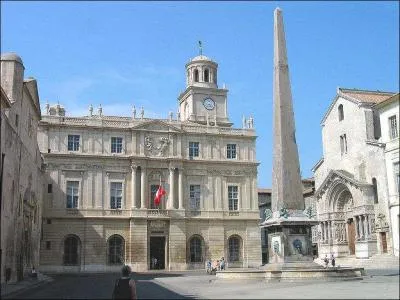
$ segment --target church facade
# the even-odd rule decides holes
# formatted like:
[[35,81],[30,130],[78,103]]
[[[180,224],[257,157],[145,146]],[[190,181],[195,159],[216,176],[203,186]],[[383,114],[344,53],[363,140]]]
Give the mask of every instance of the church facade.
[[398,134],[399,102],[394,93],[338,88],[337,94],[321,122],[322,126],[323,157],[314,167],[317,208],[319,224],[318,237],[318,250],[320,258],[332,254],[338,257],[351,256],[358,258],[367,258],[377,254],[398,254],[399,217],[398,213],[399,183],[398,167],[399,161],[399,138]]
[[[224,256],[228,267],[255,267],[261,265],[261,252],[257,190],[257,165],[255,147],[256,137],[252,118],[243,121],[242,128],[233,128],[227,113],[228,89],[218,87],[217,80],[218,64],[203,54],[194,58],[186,64],[186,88],[178,97],[179,110],[175,118],[171,112],[167,119],[145,119],[143,107],[137,114],[134,109],[131,117],[105,116],[100,107],[95,114],[90,106],[88,116],[70,117],[65,115],[65,108],[59,105],[46,105],[46,113],[39,122],[38,144],[44,158],[46,181],[43,215],[43,234],[41,242],[40,269],[44,271],[98,271],[119,270],[121,264],[129,264],[135,272],[153,269],[181,270],[203,268],[208,259],[217,260]],[[158,206],[153,202],[160,184],[166,192]]]

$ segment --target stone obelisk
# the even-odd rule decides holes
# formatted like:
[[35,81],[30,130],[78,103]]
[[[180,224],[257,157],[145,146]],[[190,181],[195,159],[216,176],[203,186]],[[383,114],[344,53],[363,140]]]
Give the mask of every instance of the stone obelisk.
[[298,152],[295,136],[295,125],[290,82],[285,38],[282,12],[278,7],[274,13],[274,92],[274,123],[273,136],[274,140],[273,157],[272,197],[271,202],[273,211],[277,211],[283,206],[289,209],[300,210],[304,210],[304,204],[302,190]]
[[274,96],[273,160],[271,211],[266,212],[266,218],[262,226],[267,227],[268,233],[269,255],[269,262],[281,264],[291,262],[312,261],[311,226],[316,223],[304,211],[305,207],[300,172],[298,150],[295,137],[295,125],[287,55],[282,13],[281,8],[276,8],[274,12]]

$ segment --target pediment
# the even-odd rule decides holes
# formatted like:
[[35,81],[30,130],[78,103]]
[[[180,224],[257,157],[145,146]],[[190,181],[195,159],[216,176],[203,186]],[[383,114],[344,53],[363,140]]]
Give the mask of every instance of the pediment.
[[356,179],[355,178],[353,174],[344,170],[330,170],[330,171],[326,177],[321,185],[315,193],[315,196],[318,198],[322,197],[323,194],[330,189],[331,186],[335,183],[339,181],[347,185],[351,185],[356,187],[360,189],[366,186],[370,186],[370,184],[364,181],[360,181]]
[[138,124],[133,126],[133,129],[150,131],[159,132],[164,132],[179,133],[183,132],[183,130],[167,122],[158,120],[144,120],[144,121]]

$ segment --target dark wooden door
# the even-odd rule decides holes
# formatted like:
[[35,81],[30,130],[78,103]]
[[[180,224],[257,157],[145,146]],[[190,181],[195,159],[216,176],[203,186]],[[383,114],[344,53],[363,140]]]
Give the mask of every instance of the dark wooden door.
[[348,224],[348,243],[350,254],[350,255],[354,255],[355,253],[355,225],[353,219],[349,219]]
[[387,246],[386,233],[384,232],[382,232],[380,233],[381,237],[381,248],[383,253],[387,253]]

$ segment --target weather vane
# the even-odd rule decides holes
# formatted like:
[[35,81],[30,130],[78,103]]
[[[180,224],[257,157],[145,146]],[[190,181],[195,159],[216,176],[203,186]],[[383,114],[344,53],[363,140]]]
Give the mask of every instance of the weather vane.
[[202,54],[202,43],[199,39],[198,43],[199,47],[199,51],[201,57]]

